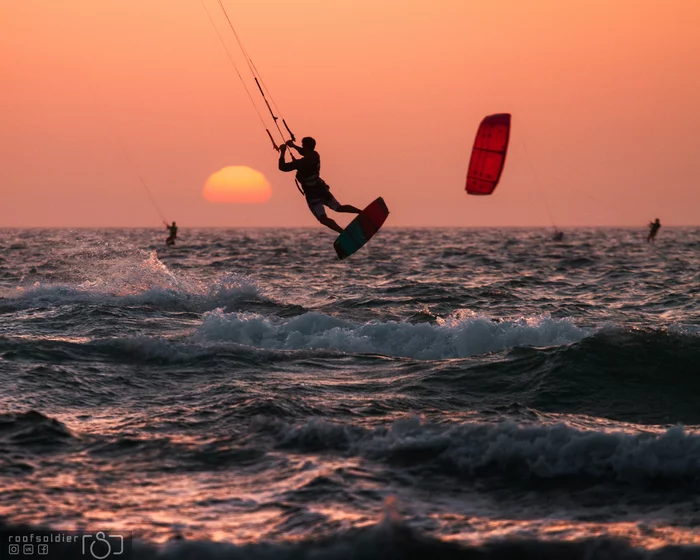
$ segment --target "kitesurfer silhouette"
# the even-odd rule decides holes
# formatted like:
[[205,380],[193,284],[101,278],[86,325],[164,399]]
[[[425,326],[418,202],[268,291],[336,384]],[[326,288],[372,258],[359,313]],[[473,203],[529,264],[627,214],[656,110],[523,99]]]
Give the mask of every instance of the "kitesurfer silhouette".
[[[359,214],[361,210],[353,206],[340,204],[330,191],[330,187],[320,178],[320,155],[315,151],[316,141],[310,137],[303,137],[302,146],[298,147],[290,140],[279,146],[280,153],[278,166],[280,171],[287,172],[296,170],[296,178],[300,185],[306,198],[309,209],[320,223],[341,234],[344,230],[332,219],[326,215],[325,206],[337,212]],[[302,157],[289,162],[285,162],[285,155],[288,147],[294,148]]]
[[170,235],[166,240],[166,245],[175,245],[175,240],[177,236],[177,231],[178,229],[174,220],[170,226],[167,222],[164,222],[167,230],[169,230]]
[[649,233],[647,239],[647,243],[653,242],[661,226],[660,221],[657,217],[654,222],[650,222],[649,227]]

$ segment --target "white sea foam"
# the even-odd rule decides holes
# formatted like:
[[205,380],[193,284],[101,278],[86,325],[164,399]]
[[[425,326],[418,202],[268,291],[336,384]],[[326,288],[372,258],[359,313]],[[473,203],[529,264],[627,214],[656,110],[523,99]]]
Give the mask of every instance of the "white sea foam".
[[682,324],[674,323],[668,327],[668,333],[673,334],[691,336],[700,336],[700,325]]
[[428,360],[458,358],[498,351],[518,346],[551,346],[578,342],[592,331],[577,326],[569,319],[555,319],[547,315],[512,320],[494,321],[485,316],[462,312],[434,324],[423,323],[415,324],[395,321],[359,323],[311,311],[288,320],[244,312],[226,313],[218,309],[205,314],[203,323],[196,335],[204,341],[225,341],[259,348],[279,350],[321,349],[351,353],[369,353]]
[[89,279],[72,282],[37,282],[28,286],[19,286],[10,300],[19,308],[39,304],[103,303],[110,305],[121,305],[148,304],[160,307],[202,311],[232,305],[245,298],[264,299],[260,286],[252,279],[244,275],[233,273],[224,274],[212,281],[206,282],[174,273],[151,252],[142,254],[139,258],[126,258],[101,264],[82,276],[88,275]]

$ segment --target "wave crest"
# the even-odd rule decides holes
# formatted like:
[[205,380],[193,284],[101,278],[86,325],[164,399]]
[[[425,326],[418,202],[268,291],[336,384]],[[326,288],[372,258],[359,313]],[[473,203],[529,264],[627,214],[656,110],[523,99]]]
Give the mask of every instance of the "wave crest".
[[322,349],[350,353],[380,354],[388,356],[430,360],[458,358],[499,351],[516,346],[546,346],[566,344],[578,341],[587,336],[589,330],[578,327],[569,319],[554,319],[548,315],[512,320],[493,321],[485,316],[462,312],[453,315],[437,324],[420,323],[416,324],[395,321],[359,323],[315,312],[308,312],[290,319],[283,319],[246,312],[227,313],[219,309],[206,314],[197,335],[202,339],[228,342],[274,350]]

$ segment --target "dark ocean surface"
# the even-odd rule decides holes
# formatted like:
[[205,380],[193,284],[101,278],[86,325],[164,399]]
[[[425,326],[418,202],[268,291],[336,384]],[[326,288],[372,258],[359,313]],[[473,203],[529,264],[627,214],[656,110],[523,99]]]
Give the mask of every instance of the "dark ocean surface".
[[181,230],[176,247],[165,248],[163,231],[146,230],[0,230],[0,519],[0,534],[44,528],[133,531],[135,558],[665,558],[700,558],[700,228],[662,228],[655,244],[645,243],[646,229],[569,229],[560,243],[545,229],[386,229],[353,257],[339,262],[332,248],[333,234],[322,229]]

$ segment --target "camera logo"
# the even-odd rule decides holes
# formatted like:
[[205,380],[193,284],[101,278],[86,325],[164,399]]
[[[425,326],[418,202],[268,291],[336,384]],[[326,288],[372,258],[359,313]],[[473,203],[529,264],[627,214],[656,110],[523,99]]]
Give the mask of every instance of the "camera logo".
[[96,560],[103,560],[111,556],[118,556],[124,554],[124,537],[121,535],[116,535],[110,534],[106,536],[104,532],[100,531],[94,535],[86,534],[82,534],[82,553],[85,557],[88,553]]
[[10,544],[9,547],[9,555],[19,555],[20,551],[20,546],[17,544]]

